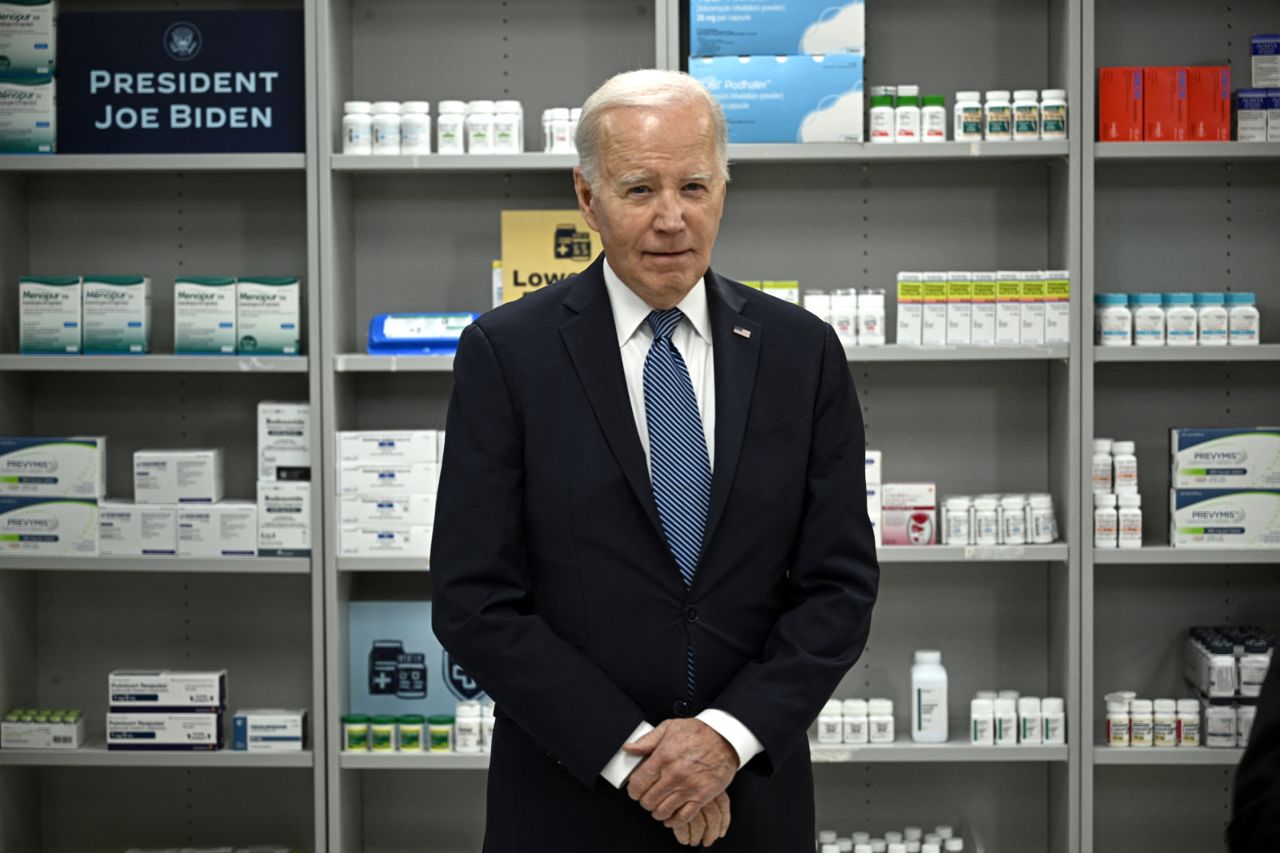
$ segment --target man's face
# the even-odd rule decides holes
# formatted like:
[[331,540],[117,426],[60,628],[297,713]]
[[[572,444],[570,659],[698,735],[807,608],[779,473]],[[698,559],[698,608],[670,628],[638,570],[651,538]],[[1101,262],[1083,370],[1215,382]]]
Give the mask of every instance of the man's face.
[[598,184],[591,188],[578,168],[574,172],[575,186],[581,210],[590,227],[600,233],[605,254],[620,279],[655,309],[675,307],[707,271],[722,214],[726,188],[717,164],[711,118],[705,105],[693,103],[656,108],[614,108],[601,116]]

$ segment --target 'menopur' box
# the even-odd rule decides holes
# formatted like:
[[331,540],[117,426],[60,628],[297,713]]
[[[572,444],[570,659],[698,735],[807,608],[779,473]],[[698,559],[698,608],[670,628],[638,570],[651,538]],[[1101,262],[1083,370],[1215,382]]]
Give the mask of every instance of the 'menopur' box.
[[236,288],[237,314],[238,352],[243,355],[296,355],[300,353],[301,286],[298,277],[255,277],[238,279]]
[[173,709],[180,710],[221,710],[226,708],[226,670],[206,671],[144,670],[116,670],[108,674],[109,705],[112,709],[157,711]]
[[1171,430],[1171,481],[1174,489],[1224,489],[1245,488],[1280,489],[1280,428],[1256,428],[1222,429],[1176,428]]
[[20,352],[25,355],[77,354],[81,352],[82,336],[82,285],[79,276],[22,276],[19,282],[19,308]]
[[237,346],[236,305],[236,280],[230,277],[184,277],[175,279],[174,292],[174,346],[176,354],[213,355],[235,355]]
[[1134,142],[1143,140],[1143,69],[1139,67],[1105,67],[1098,70],[1098,139],[1104,142]]

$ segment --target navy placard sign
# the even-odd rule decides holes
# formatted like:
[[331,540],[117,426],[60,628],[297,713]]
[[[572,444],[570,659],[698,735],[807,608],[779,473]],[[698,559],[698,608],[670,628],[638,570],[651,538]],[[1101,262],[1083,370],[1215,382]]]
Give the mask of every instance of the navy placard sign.
[[236,11],[214,12],[69,12],[59,15],[58,73],[58,153],[139,153],[300,152],[305,150],[304,20],[302,11]]

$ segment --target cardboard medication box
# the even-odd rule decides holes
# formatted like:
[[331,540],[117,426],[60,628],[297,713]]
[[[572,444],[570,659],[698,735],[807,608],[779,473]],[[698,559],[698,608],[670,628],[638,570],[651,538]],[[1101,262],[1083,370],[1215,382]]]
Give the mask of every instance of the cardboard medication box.
[[925,346],[942,346],[946,344],[947,336],[948,303],[949,287],[949,275],[945,272],[924,272],[922,276],[922,298],[921,343]]
[[1070,285],[1069,270],[1055,270],[1044,272],[1045,330],[1044,343],[1049,344],[1061,344],[1070,342]]
[[997,295],[996,284],[997,278],[995,272],[975,272],[971,274],[972,280],[972,297],[970,343],[973,346],[993,346],[996,341],[996,305]]
[[436,494],[439,478],[439,466],[434,463],[417,463],[371,464],[345,463],[339,468],[339,495],[365,495],[378,496],[385,495]]
[[226,501],[208,505],[182,505],[177,508],[177,548],[179,557],[203,558],[220,557],[253,557],[257,555],[258,538],[258,505],[248,501]]
[[935,483],[889,483],[883,485],[881,491],[881,537],[884,545],[932,545],[936,543],[936,511],[937,507],[936,488]]
[[56,81],[50,76],[0,77],[0,154],[51,154],[56,152]]
[[116,710],[154,711],[165,710],[224,710],[227,701],[226,670],[205,671],[155,670],[122,670],[110,671],[108,678],[108,706]]
[[0,749],[79,749],[85,742],[84,719],[81,715],[74,722],[31,722],[9,721],[0,722]]
[[156,504],[215,503],[223,498],[223,451],[218,448],[208,449],[159,450],[139,450],[134,453],[134,471],[135,501],[140,504]]
[[405,430],[401,431],[350,431],[337,433],[337,442],[339,463],[363,465],[433,463],[439,462],[439,438],[436,430]]
[[690,0],[689,12],[690,55],[696,57],[799,54],[825,54],[866,51],[865,0],[787,0],[771,3],[739,3],[726,0]]
[[859,142],[863,140],[863,56],[849,53],[820,56],[738,56],[690,59],[689,73],[708,88],[721,104],[727,121],[730,143]]
[[238,352],[243,355],[298,355],[300,350],[301,285],[298,277],[255,277],[251,278],[239,278],[236,284]]
[[340,528],[339,541],[339,554],[344,557],[383,557],[428,559],[430,554],[432,531],[432,526],[418,526],[388,525],[381,526],[367,525],[362,526],[348,525]]
[[1280,88],[1280,34],[1260,34],[1251,36],[1251,55],[1252,87],[1257,88]]
[[1268,428],[1219,429],[1177,428],[1170,430],[1171,468],[1171,482],[1174,489],[1232,489],[1245,488],[1280,489],[1280,427]]
[[266,401],[258,404],[257,442],[259,459],[258,479],[262,481],[283,480],[310,480],[311,444],[310,407],[308,403],[277,402]]
[[128,557],[177,554],[176,508],[172,507],[149,505],[140,505],[128,500],[112,500],[99,503],[99,555]]
[[83,353],[88,354],[147,354],[150,350],[152,302],[150,277],[144,276],[86,276],[82,283],[83,317]]
[[232,724],[232,750],[254,752],[301,752],[304,744],[306,711],[302,710],[254,709],[236,711]]
[[377,496],[344,495],[340,498],[339,511],[339,524],[345,527],[431,527],[434,521],[436,502],[436,495]]
[[1170,496],[1170,541],[1174,547],[1199,548],[1225,548],[1236,547],[1274,548],[1280,545],[1280,490],[1244,489],[1172,489]]
[[4,73],[12,75],[53,75],[56,63],[57,4],[52,0],[19,0],[19,2],[0,2],[0,56],[5,58]]
[[1019,272],[1010,271],[998,271],[997,275],[996,288],[996,321],[995,344],[1002,346],[1016,346],[1022,344],[1023,279]]
[[82,291],[81,278],[74,276],[22,276],[19,282],[19,307],[20,353],[37,355],[54,354],[80,354],[82,342]]
[[923,303],[923,277],[921,273],[911,272],[900,272],[897,277],[897,332],[896,343],[900,345],[920,345],[922,341]]
[[98,530],[98,507],[96,501],[73,499],[0,497],[0,553],[51,556],[92,556],[97,554]]
[[1184,67],[1146,67],[1144,71],[1143,96],[1144,141],[1185,141],[1188,136],[1188,69]]
[[1143,69],[1139,67],[1104,67],[1098,69],[1098,139],[1104,142],[1136,142],[1143,140]]
[[1236,92],[1237,110],[1237,142],[1267,142],[1269,134],[1269,91],[1261,89],[1244,89]]
[[112,710],[106,716],[107,750],[137,750],[211,751],[223,749],[224,741],[221,713],[197,712],[133,712]]
[[296,557],[309,556],[311,552],[311,483],[304,481],[259,481],[257,495],[257,554],[261,557]]
[[106,492],[106,437],[0,437],[0,496],[36,498],[46,497],[100,499]]
[[1280,88],[1268,89],[1266,103],[1267,125],[1267,142],[1280,142]]
[[184,277],[175,279],[174,292],[174,351],[178,354],[205,355],[235,355],[237,345],[237,288],[235,279],[228,277]]
[[1190,67],[1188,78],[1188,138],[1195,141],[1229,141],[1231,137],[1231,70],[1229,66]]

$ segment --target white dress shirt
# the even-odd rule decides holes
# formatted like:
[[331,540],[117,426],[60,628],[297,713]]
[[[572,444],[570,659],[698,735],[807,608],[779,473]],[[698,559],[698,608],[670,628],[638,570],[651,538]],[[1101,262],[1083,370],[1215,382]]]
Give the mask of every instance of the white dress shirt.
[[[653,340],[652,330],[646,321],[653,309],[618,277],[605,259],[604,276],[612,310],[629,397],[639,437],[648,462],[650,456],[643,385],[643,367]],[[708,312],[705,280],[700,280],[678,305],[685,318],[672,333],[672,342],[686,363],[701,416],[710,465],[714,466],[715,394],[711,328]],[[710,707],[696,717],[716,731],[732,745],[739,759],[739,769],[764,748],[758,739],[735,716]],[[641,759],[619,749],[600,774],[618,789]],[[654,729],[648,722],[642,722],[627,740],[631,743]]]

